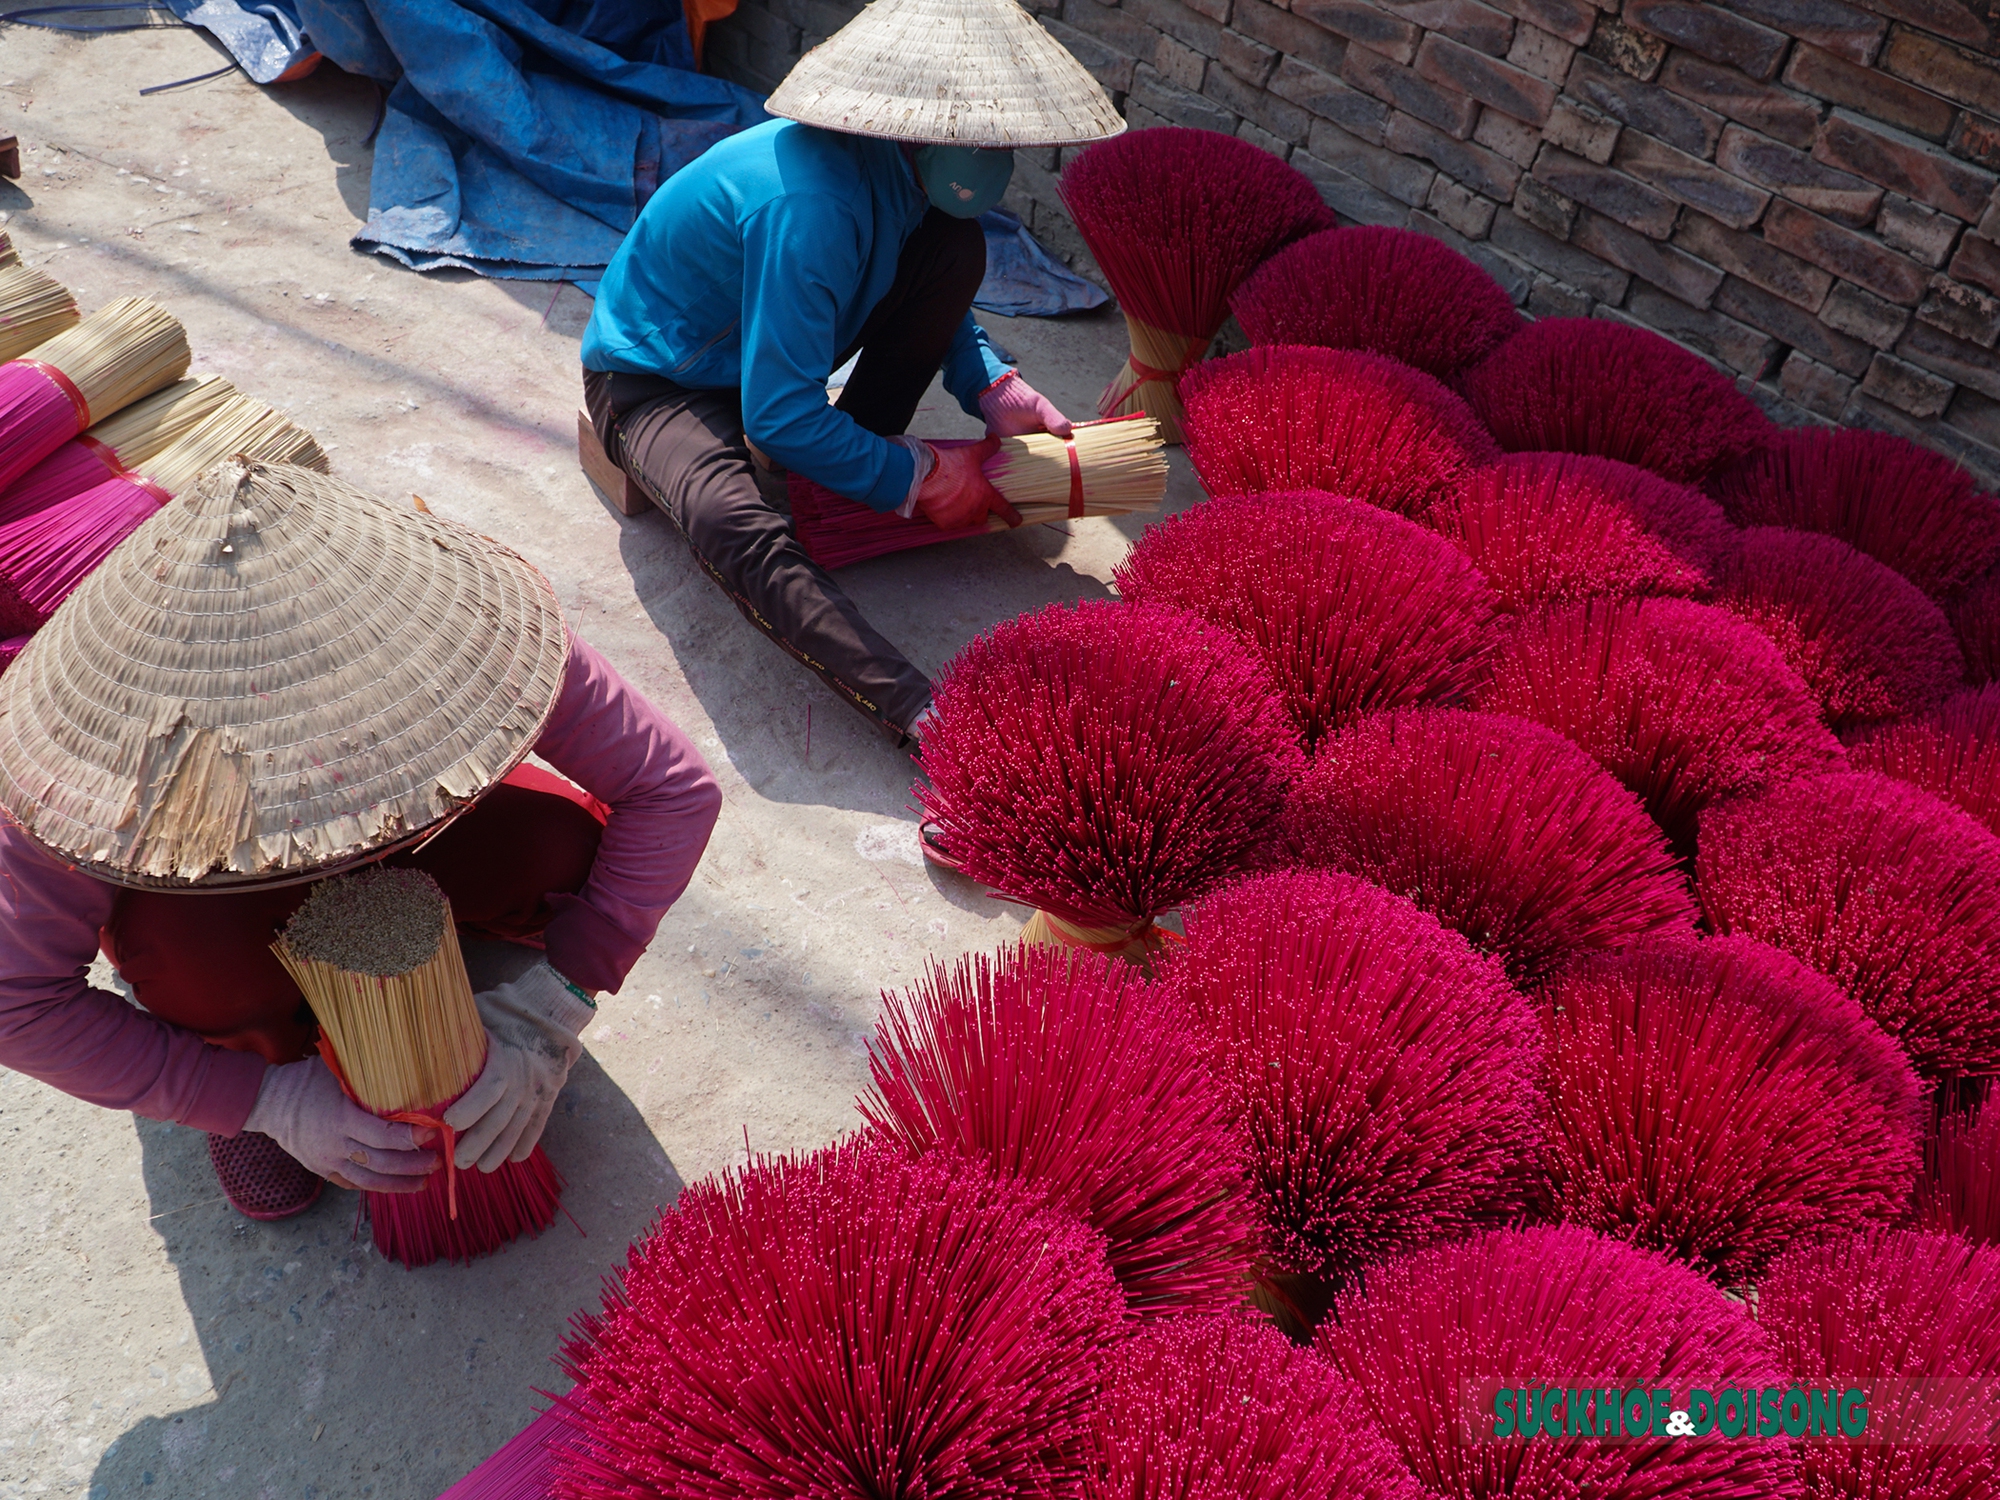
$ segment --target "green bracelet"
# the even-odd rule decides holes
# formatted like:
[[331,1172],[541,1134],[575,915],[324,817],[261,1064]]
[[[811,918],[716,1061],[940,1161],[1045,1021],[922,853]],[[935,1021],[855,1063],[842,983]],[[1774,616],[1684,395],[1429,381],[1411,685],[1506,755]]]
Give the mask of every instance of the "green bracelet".
[[592,1011],[596,1011],[598,1005],[592,995],[565,977],[551,965],[551,973],[555,975],[567,990],[588,1006]]

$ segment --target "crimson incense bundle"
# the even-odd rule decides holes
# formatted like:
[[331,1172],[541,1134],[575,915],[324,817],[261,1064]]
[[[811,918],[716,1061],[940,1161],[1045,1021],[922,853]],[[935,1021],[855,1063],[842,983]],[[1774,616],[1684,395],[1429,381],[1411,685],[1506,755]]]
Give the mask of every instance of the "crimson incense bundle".
[[755,1160],[742,1170],[688,1187],[629,1254],[597,1314],[579,1316],[563,1357],[577,1384],[557,1407],[587,1441],[559,1456],[554,1494],[569,1500],[628,1500],[640,1496],[785,1499],[801,1496],[1032,1495],[1081,1500],[1095,1407],[1106,1359],[1124,1330],[1125,1303],[1095,1233],[1066,1213],[1042,1208],[1032,1188],[993,1180],[978,1163],[944,1152],[913,1159],[892,1142],[838,1143],[810,1156]]
[[1451,493],[1473,469],[1498,457],[1500,452],[1465,402],[1429,375],[1374,354],[1294,346],[1266,346],[1210,362],[1189,373],[1182,383],[1188,456],[1208,493],[1219,496],[1317,488],[1409,515],[1418,515]]
[[1842,747],[1818,717],[1818,703],[1770,639],[1724,610],[1677,599],[1594,599],[1523,619],[1495,655],[1491,680],[1479,696],[1480,707],[1538,722],[1567,736],[1645,801],[1646,811],[1682,853],[1692,853],[1696,818],[1704,807],[1723,797],[1755,793],[1785,780],[1844,766]]
[[1962,810],[2000,835],[2000,685],[1990,684],[1984,688],[1958,694],[1927,715],[1900,722],[1875,726],[1856,735],[1848,745],[1849,760],[1855,768],[1877,771],[1910,783]]
[[1978,1500],[2000,1492],[2000,1445],[1994,1444],[1995,1381],[2000,1379],[2000,1249],[1979,1246],[1957,1236],[1902,1229],[1798,1246],[1777,1261],[1758,1289],[1758,1316],[1789,1376],[1785,1383],[1821,1392],[1866,1392],[1865,1441],[1820,1438],[1798,1444],[1805,1491],[1814,1500]]
[[1117,588],[1125,600],[1185,608],[1230,631],[1250,645],[1269,671],[1308,750],[1326,734],[1365,713],[1407,704],[1460,702],[1480,680],[1494,639],[1494,600],[1479,573],[1445,541],[1389,511],[1321,492],[1305,491],[1214,500],[1147,529],[1115,573]]
[[2000,679],[2000,566],[1981,575],[1963,590],[1945,602],[1946,610],[1965,660],[1967,678],[1974,683],[1988,683]]
[[1130,336],[1131,356],[1100,397],[1098,411],[1105,417],[1143,410],[1158,418],[1168,441],[1180,440],[1180,407],[1175,388],[1180,375],[1204,356],[1227,315],[1227,298],[1254,268],[1290,241],[1335,222],[1311,183],[1297,170],[1248,142],[1210,131],[1156,126],[1085,147],[1063,170],[1058,186],[1063,202],[1122,306]]
[[1381,354],[1448,382],[1491,353],[1524,325],[1509,296],[1485,270],[1432,236],[1390,227],[1358,226],[1308,235],[1265,261],[1230,297],[1230,307],[1253,344],[1315,345]]
[[64,442],[126,405],[182,377],[191,356],[182,326],[154,302],[123,297],[0,367],[0,489],[5,489]]
[[1605,320],[1552,318],[1532,324],[1466,373],[1460,385],[1480,418],[1505,451],[1548,450],[1592,454],[1637,465],[1678,483],[1698,484],[1760,447],[1776,430],[1752,402],[1702,359],[1650,330]]
[[55,450],[0,493],[0,525],[8,524],[143,466],[213,416],[238,392],[228,381],[213,375],[181,380],[118,411]]
[[2000,498],[1976,490],[1971,474],[1952,460],[1893,434],[1846,427],[1790,429],[1774,433],[1766,444],[1715,478],[1711,489],[1735,523],[1745,527],[1783,527],[1833,536],[1897,572],[1929,596],[1941,599],[2000,561]]
[[1129,952],[1152,941],[1154,918],[1268,858],[1287,787],[1300,769],[1302,754],[1268,674],[1237,638],[1189,613],[1148,605],[1088,601],[1073,607],[1055,605],[998,626],[963,649],[939,675],[916,794],[943,851],[965,874],[1039,910],[1036,936]]
[[1363,1391],[1378,1422],[1431,1493],[1449,1500],[1663,1500],[1667,1497],[1781,1497],[1797,1494],[1791,1448],[1781,1441],[1725,1441],[1666,1436],[1667,1414],[1653,1415],[1654,1392],[1665,1391],[1677,1405],[1692,1391],[1786,1386],[1792,1377],[1749,1315],[1689,1268],[1571,1225],[1503,1230],[1421,1252],[1375,1269],[1365,1287],[1344,1295],[1314,1342],[1336,1371]]
[[1918,1072],[1929,1078],[1977,1077],[2000,1072],[2000,916],[2000,841],[1967,814],[1905,783],[1870,772],[1844,772],[1794,780],[1757,799],[1714,805],[1701,818],[1696,872],[1704,915],[1715,931],[1747,934],[1786,950],[1831,979],[1902,1043]]
[[1381,1435],[1359,1391],[1269,1325],[1237,1316],[1182,1319],[1150,1326],[1126,1342],[1110,1363],[1105,1393],[1099,1401],[1088,1500],[1222,1500],[1429,1500],[1393,1446]]
[[1037,1191],[1105,1236],[1111,1266],[1134,1310],[1149,1315],[1225,1310],[1241,1304],[1249,1278],[1254,1227],[1243,1198],[1241,1138],[1224,1090],[1210,1074],[1186,1012],[1171,995],[1141,983],[1130,966],[1102,956],[1021,945],[994,958],[962,959],[950,970],[934,962],[911,992],[886,995],[870,1057],[872,1088],[859,1102],[865,1119],[915,1152],[947,1152],[981,1161],[997,1176]]
[[1176,950],[1166,978],[1199,1021],[1214,1068],[1228,1084],[1248,1125],[1250,1189],[1262,1223],[1270,1299],[1302,1333],[1326,1309],[1328,1292],[1385,1258],[1514,1218],[1525,1210],[1539,1145],[1540,1041],[1531,1008],[1497,964],[1408,900],[1348,875],[1301,870],[1248,879],[1201,900],[1187,914],[1187,941]]
[[1410,898],[1483,951],[1497,955],[1517,982],[1538,983],[1579,950],[1620,946],[1646,934],[1690,925],[1694,910],[1664,837],[1634,797],[1581,749],[1550,729],[1505,715],[1419,707],[1368,716],[1326,741],[1290,801],[1285,828],[1291,847],[1304,863],[1346,871]]
[[1828,723],[1841,732],[1932,710],[1961,683],[1964,664],[1948,620],[1934,602],[1892,570],[1833,537],[1773,527],[1742,531],[1717,563],[1715,601],[1768,635],[1815,696]]
[[1572,603],[1593,596],[1706,595],[1712,564],[1732,533],[1717,504],[1694,487],[1673,483],[1633,465],[1587,455],[1547,452],[1511,454],[1474,472],[1418,518],[1460,547],[1481,571],[1506,608],[1513,611]]
[[1924,1168],[1916,1194],[1914,1220],[1917,1226],[1941,1233],[1962,1235],[1982,1245],[2000,1247],[2000,1109],[1989,1086],[1988,1098],[1971,1111],[1940,1110],[1924,1142]]
[[[1553,1206],[1561,1218],[1686,1261],[1726,1287],[1751,1285],[1772,1257],[1797,1240],[1843,1234],[1901,1217],[1919,1166],[1917,1081],[1892,1043],[1841,991],[1794,959],[1746,938],[1648,939],[1616,954],[1582,957],[1554,983],[1543,1011],[1547,1040],[1547,1165]],[[1874,1042],[1856,1056],[1849,1038],[1864,1027]]]

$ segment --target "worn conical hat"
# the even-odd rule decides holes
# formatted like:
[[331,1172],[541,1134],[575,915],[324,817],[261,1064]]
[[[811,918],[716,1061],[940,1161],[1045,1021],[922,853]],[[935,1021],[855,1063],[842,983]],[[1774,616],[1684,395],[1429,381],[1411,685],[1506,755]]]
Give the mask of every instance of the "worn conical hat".
[[801,59],[765,103],[770,113],[829,130],[901,141],[992,147],[1052,146],[1087,143],[1119,134],[1126,126],[1095,78],[1014,0],[874,0],[856,18]]
[[330,477],[299,467],[230,459],[145,522],[67,599],[0,680],[0,808],[51,852],[115,884],[179,888],[307,879],[407,840],[467,805],[527,755],[553,708],[570,648],[559,606],[542,575],[515,553],[447,521],[386,504]]

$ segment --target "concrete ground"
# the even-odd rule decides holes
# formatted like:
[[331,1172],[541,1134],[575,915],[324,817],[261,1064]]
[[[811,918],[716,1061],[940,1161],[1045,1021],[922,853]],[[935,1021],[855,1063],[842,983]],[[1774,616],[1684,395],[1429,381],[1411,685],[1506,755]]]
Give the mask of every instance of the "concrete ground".
[[[590,302],[573,287],[411,273],[346,243],[366,212],[374,86],[325,69],[304,82],[263,91],[237,76],[143,99],[138,89],[208,71],[220,61],[204,39],[179,29],[86,40],[0,27],[0,132],[21,135],[23,178],[0,186],[0,214],[24,257],[71,287],[87,309],[124,293],[157,297],[186,322],[199,371],[215,371],[286,410],[320,437],[340,475],[387,498],[411,495],[518,548],[548,572],[576,627],[702,745],[726,793],[721,822],[696,880],[597,1027],[545,1137],[575,1219],[478,1264],[408,1271],[373,1253],[353,1194],[333,1190],[300,1218],[262,1226],[229,1211],[196,1132],[91,1107],[0,1069],[0,1496],[428,1499],[518,1431],[562,1376],[551,1360],[571,1313],[596,1302],[600,1279],[681,1185],[762,1152],[813,1148],[851,1126],[879,991],[913,980],[928,958],[1001,944],[1025,913],[926,867],[917,851],[909,762],[746,623],[698,570],[664,516],[619,517],[576,468],[577,347]],[[842,577],[870,617],[929,671],[992,623],[1051,601],[1100,596],[1140,517],[989,537],[860,565]],[[1108,312],[1081,321],[988,321],[1040,389],[1081,415],[1123,357],[1122,324]],[[920,414],[917,431],[958,436],[974,427],[943,398]],[[1178,453],[1170,510],[1197,494]]]

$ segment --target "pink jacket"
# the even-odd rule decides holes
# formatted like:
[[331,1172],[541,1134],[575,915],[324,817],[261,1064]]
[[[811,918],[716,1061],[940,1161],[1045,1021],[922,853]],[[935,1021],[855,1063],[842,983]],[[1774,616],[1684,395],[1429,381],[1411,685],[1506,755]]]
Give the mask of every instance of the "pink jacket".
[[[267,1063],[255,1054],[225,1050],[85,982],[117,894],[116,888],[62,863],[0,816],[0,1065],[28,1074],[88,1102],[224,1134],[236,1133],[254,1103]],[[544,938],[556,970],[588,989],[617,990],[692,877],[718,815],[721,798],[714,776],[686,737],[584,642],[574,640],[560,695],[534,753],[612,809],[591,875],[581,894],[556,898],[557,913]]]

